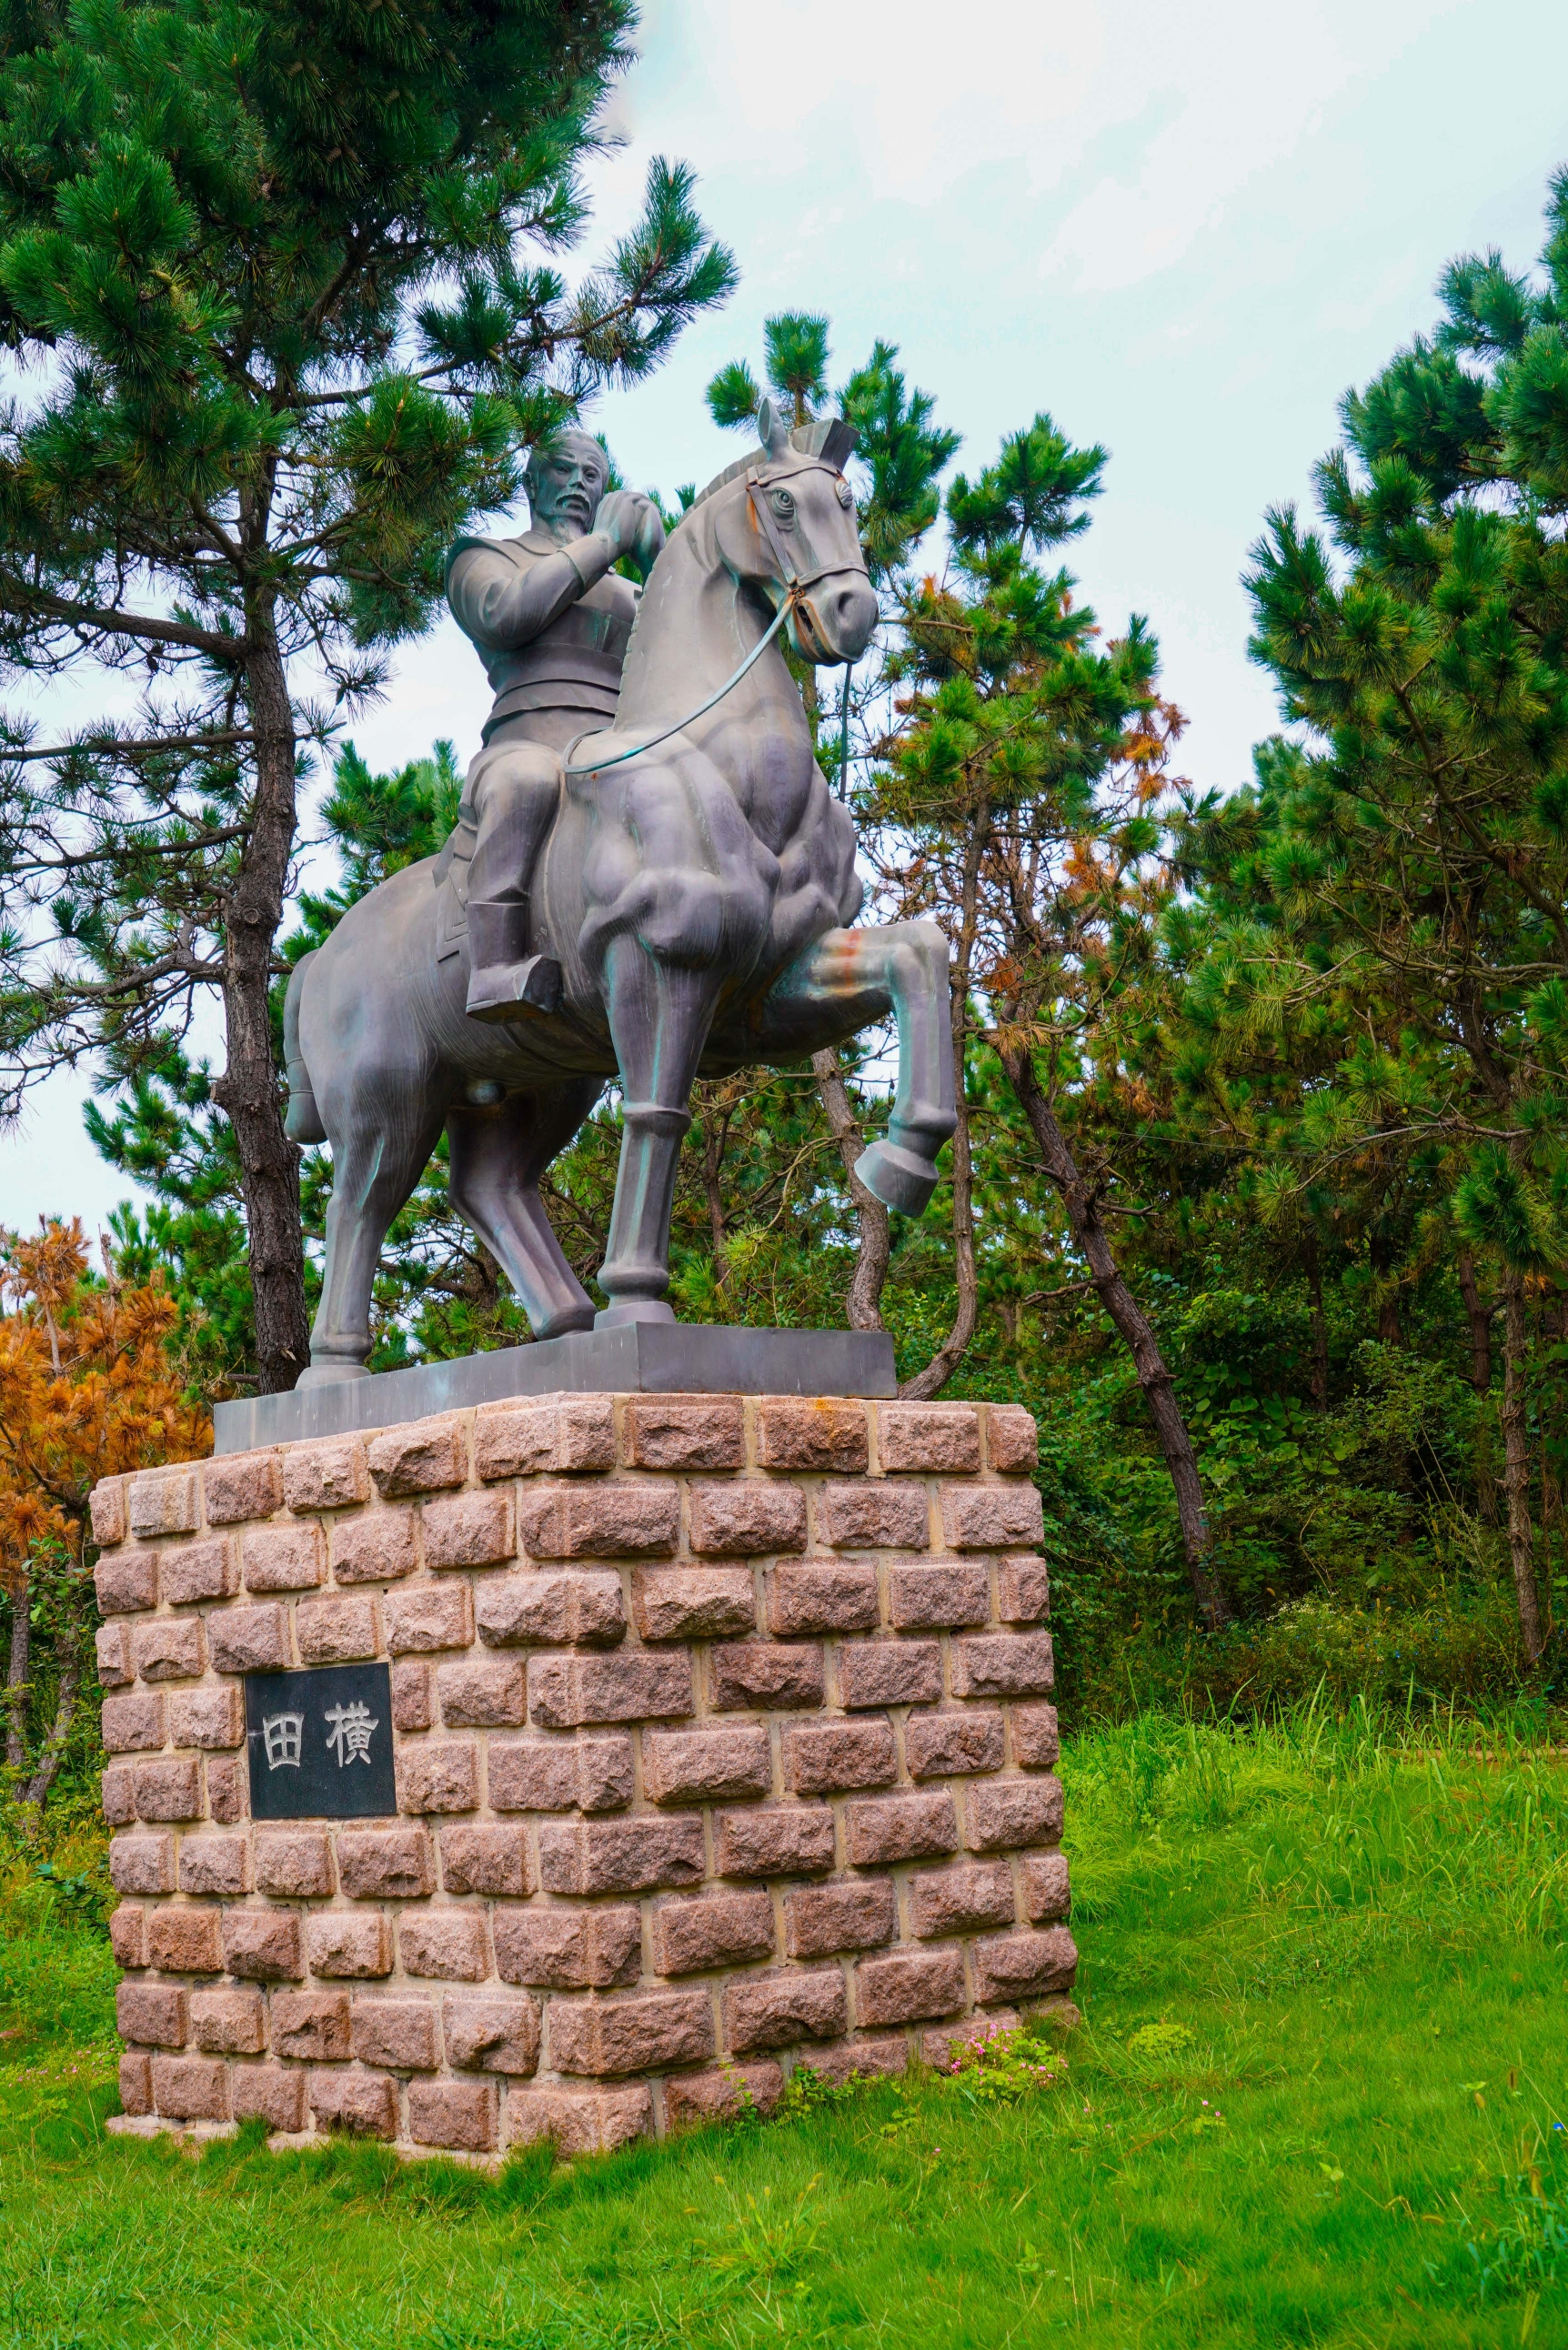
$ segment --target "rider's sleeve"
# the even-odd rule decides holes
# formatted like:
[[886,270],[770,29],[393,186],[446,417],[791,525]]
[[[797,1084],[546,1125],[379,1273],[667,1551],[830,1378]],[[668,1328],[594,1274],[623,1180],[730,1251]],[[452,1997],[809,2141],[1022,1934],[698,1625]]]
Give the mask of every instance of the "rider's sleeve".
[[592,533],[551,554],[523,563],[495,545],[472,541],[455,554],[447,579],[447,598],[459,624],[474,642],[493,648],[514,649],[531,642],[610,570],[616,553],[607,538]]

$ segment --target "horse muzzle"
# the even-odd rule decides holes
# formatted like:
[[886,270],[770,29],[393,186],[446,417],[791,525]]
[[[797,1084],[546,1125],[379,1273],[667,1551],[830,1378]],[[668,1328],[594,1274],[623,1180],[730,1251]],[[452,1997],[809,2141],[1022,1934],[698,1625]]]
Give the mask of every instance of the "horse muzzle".
[[800,659],[816,665],[848,664],[857,660],[869,641],[879,617],[877,599],[863,572],[831,574],[814,585],[809,595],[794,597],[789,628],[792,646]]

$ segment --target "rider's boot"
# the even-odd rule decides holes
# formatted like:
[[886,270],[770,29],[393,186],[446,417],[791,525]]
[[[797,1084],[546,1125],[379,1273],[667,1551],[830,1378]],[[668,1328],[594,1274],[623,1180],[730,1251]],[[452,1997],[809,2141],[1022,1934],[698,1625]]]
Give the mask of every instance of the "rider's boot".
[[467,910],[471,949],[471,974],[465,1007],[470,1016],[499,1024],[532,1014],[549,1014],[559,1009],[564,978],[559,962],[542,953],[525,954],[527,907],[518,900],[470,900]]
[[557,1010],[564,981],[559,963],[546,954],[528,954],[527,887],[556,805],[557,778],[553,761],[536,752],[492,751],[482,755],[470,777],[478,826],[467,886],[471,975],[465,1007],[470,1016],[498,1023]]

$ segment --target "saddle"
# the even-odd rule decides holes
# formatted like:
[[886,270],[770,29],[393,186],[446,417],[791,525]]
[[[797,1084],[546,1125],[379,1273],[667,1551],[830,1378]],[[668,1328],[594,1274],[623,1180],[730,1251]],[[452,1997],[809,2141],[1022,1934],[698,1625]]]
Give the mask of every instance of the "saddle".
[[460,814],[458,822],[438,853],[432,870],[432,883],[439,892],[436,957],[438,963],[459,954],[466,941],[469,931],[467,910],[470,867],[477,837],[477,827],[472,817]]

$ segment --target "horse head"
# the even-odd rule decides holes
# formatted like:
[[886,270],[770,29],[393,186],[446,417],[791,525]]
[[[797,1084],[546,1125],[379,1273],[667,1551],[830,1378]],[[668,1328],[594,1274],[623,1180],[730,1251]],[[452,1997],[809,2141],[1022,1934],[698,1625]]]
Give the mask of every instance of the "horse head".
[[854,444],[853,430],[837,418],[793,437],[772,400],[763,400],[758,420],[761,446],[753,461],[734,470],[742,494],[730,496],[716,521],[717,548],[734,577],[757,588],[775,610],[788,600],[786,635],[798,659],[817,665],[852,663],[863,653],[878,619],[878,607],[860,546],[854,497],[841,470]]

